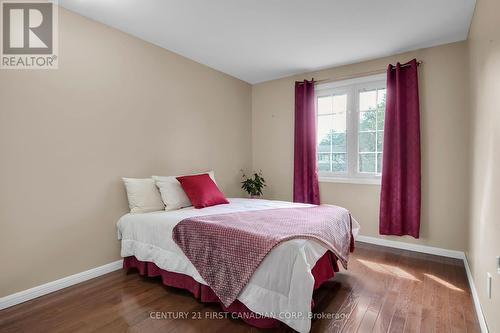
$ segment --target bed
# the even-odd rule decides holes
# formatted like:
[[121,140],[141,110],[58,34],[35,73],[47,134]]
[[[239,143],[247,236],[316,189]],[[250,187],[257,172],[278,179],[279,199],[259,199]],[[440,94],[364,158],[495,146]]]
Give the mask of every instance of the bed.
[[[326,278],[331,277],[328,266],[338,270],[335,257],[322,243],[309,239],[292,239],[283,242],[271,250],[260,264],[239,294],[232,308],[222,306],[224,310],[244,312],[248,310],[257,314],[263,314],[264,318],[247,317],[245,321],[260,327],[272,327],[278,320],[299,332],[309,332],[311,325],[310,317],[312,294],[315,287]],[[198,271],[174,240],[172,234],[177,224],[186,219],[194,217],[285,208],[301,208],[312,207],[312,205],[259,199],[230,198],[228,204],[214,206],[201,209],[190,207],[177,210],[125,215],[117,222],[118,237],[121,241],[121,255],[124,259],[124,268],[136,267],[141,273],[151,276],[162,275],[165,284],[188,289],[196,295],[203,292],[206,301],[217,301]],[[352,219],[352,237],[357,235],[360,226]]]

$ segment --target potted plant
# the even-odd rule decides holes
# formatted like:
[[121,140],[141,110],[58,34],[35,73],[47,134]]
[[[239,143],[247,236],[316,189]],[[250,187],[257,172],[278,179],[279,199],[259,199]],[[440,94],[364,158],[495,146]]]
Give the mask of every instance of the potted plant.
[[243,171],[242,170],[243,176],[243,181],[240,183],[242,184],[241,188],[247,192],[250,196],[252,198],[261,198],[263,189],[266,185],[265,180],[262,176],[262,171],[257,172],[259,173],[254,173],[252,177],[247,177]]

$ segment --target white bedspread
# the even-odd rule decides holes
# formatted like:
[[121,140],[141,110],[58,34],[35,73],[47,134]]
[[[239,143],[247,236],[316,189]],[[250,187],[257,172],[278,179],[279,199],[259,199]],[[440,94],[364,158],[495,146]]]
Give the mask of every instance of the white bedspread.
[[[308,332],[311,326],[310,311],[314,280],[311,271],[318,259],[325,255],[326,249],[315,241],[295,239],[283,243],[271,251],[263,261],[239,296],[239,300],[254,312],[278,319],[299,332]],[[255,199],[229,198],[230,204],[214,206],[202,209],[195,209],[191,207],[169,212],[164,211],[139,214],[127,214],[120,218],[117,224],[118,230],[118,238],[122,240],[122,246],[121,253],[122,257],[133,256],[142,261],[152,262],[162,269],[188,275],[200,283],[206,283],[172,238],[172,231],[176,224],[188,217],[254,210],[294,207],[307,207],[312,205]],[[353,219],[353,234],[357,234],[359,226]]]

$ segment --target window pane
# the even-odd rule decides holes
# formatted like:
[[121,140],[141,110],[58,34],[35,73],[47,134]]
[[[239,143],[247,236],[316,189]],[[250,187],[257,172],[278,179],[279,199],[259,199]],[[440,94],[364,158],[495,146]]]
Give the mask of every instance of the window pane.
[[377,134],[377,150],[378,152],[382,152],[383,150],[383,144],[384,132],[382,131],[378,131]]
[[380,89],[378,90],[377,99],[377,108],[380,110],[385,110],[386,102],[386,89]]
[[333,99],[332,96],[326,96],[324,97],[318,97],[317,102],[318,115],[325,114],[330,114],[333,112],[332,107],[332,103]]
[[378,153],[377,156],[377,173],[381,173],[382,169],[382,153]]
[[375,111],[369,111],[367,112],[360,112],[359,121],[359,130],[362,131],[371,130],[375,130],[376,128],[376,119],[377,115]]
[[373,173],[375,172],[375,168],[376,160],[375,162],[376,154],[370,153],[360,153],[359,156],[359,172],[369,173]]
[[317,167],[318,171],[331,171],[330,166],[331,168],[330,158],[331,154],[329,153],[318,153]]
[[334,115],[322,115],[318,117],[317,132],[318,152],[331,152],[331,136],[333,125]]
[[359,96],[360,102],[360,111],[375,110],[377,105],[377,90],[371,90],[373,91],[368,91],[360,92]]
[[345,111],[343,112],[339,112],[334,114],[333,117],[333,131],[337,133],[342,133],[346,131],[346,113]]
[[341,95],[339,95],[333,96],[333,112],[336,113],[342,113],[346,111],[347,107],[347,95],[345,94]]
[[332,148],[332,152],[341,152],[345,153],[346,151],[346,133],[335,133],[335,132],[331,134]]
[[375,152],[376,144],[376,133],[374,132],[361,132],[363,133],[359,133],[359,152]]
[[336,153],[338,154],[333,154],[332,159],[332,171],[335,172],[344,172],[347,170],[346,153]]
[[378,111],[377,114],[377,130],[383,130],[384,128],[384,124],[385,112],[383,111]]

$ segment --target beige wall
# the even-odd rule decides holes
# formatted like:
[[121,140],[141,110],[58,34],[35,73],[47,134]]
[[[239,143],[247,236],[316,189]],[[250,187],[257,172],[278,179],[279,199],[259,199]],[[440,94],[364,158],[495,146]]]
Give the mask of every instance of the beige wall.
[[[469,236],[469,248],[467,254],[482,306],[490,332],[500,332],[500,276],[497,272],[496,257],[500,255],[500,79],[500,3],[496,0],[478,0],[468,42],[470,66],[470,92],[472,132],[471,167],[472,172],[471,183],[472,194]],[[486,290],[487,272],[490,272],[493,278],[492,289],[492,299],[488,299]]]
[[[468,194],[468,111],[465,94],[467,89],[466,77],[467,71],[466,43],[462,42],[417,51],[352,65],[344,66],[258,84],[253,86],[252,97],[252,122],[253,168],[262,170],[269,184],[265,192],[266,197],[275,199],[292,200],[293,159],[294,81],[313,78],[318,79],[333,79],[386,68],[388,63],[403,62],[416,57],[425,63],[419,68],[420,88],[422,148],[422,214],[421,237],[418,241],[408,237],[383,237],[398,240],[457,250],[464,250],[466,242]],[[347,207],[362,226],[361,234],[378,237],[378,214],[380,186],[331,183],[320,183],[321,199],[323,203],[336,204]]]
[[239,196],[240,169],[251,165],[251,85],[115,30],[60,9],[60,69],[45,71],[0,70],[0,250],[1,256],[0,297],[119,259],[119,243],[116,237],[116,220],[127,211],[126,196],[120,177],[145,177],[155,174],[166,175],[215,169],[218,182],[228,196]]

